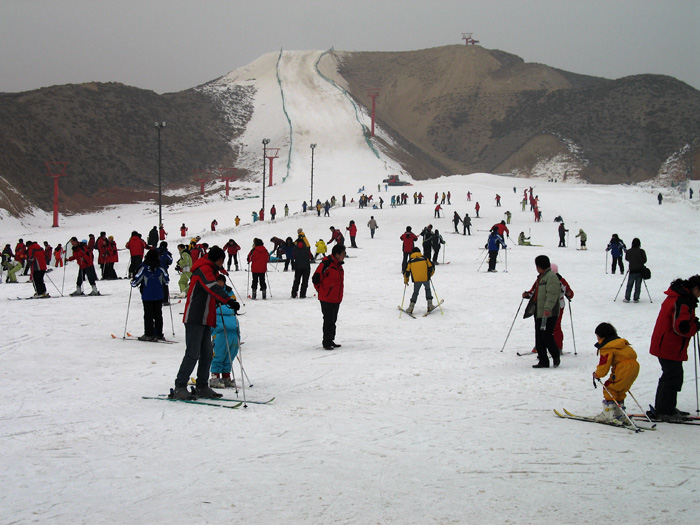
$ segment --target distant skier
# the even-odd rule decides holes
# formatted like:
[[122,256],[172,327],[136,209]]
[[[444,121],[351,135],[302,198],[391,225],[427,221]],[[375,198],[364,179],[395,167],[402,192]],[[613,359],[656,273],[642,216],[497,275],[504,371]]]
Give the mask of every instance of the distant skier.
[[587,240],[587,234],[581,229],[579,229],[579,233],[574,237],[579,238],[580,238],[580,249],[583,250],[587,250],[586,244]]
[[508,249],[502,237],[498,233],[498,229],[494,226],[490,234],[485,247],[488,251],[489,255],[488,272],[492,273],[497,271],[495,268],[496,266],[499,248]]
[[612,258],[612,263],[611,272],[615,275],[616,265],[619,265],[621,275],[624,274],[624,265],[622,261],[622,255],[626,252],[626,247],[623,241],[619,238],[617,234],[613,234],[611,239],[607,247],[606,246],[606,251],[610,251]]

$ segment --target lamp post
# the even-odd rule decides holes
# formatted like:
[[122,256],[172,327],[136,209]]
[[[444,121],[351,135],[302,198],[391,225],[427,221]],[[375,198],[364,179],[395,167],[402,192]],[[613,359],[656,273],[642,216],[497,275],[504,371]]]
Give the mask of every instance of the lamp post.
[[314,156],[314,151],[317,145],[317,144],[313,143],[310,145],[311,151],[311,188],[310,201],[309,206],[313,206],[313,178]]
[[153,126],[157,129],[158,135],[158,183],[159,205],[159,227],[163,226],[162,217],[162,190],[161,167],[161,129],[166,126],[166,122],[164,121],[162,122],[155,122]]
[[263,191],[262,196],[262,209],[265,210],[265,187],[266,165],[267,158],[266,151],[266,146],[270,143],[270,139],[262,139],[263,149],[263,165],[262,188]]

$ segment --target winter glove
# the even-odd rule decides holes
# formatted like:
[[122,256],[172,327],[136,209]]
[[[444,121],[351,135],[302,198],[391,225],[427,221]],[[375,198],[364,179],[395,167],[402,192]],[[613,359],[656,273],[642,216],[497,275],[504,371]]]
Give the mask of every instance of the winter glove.
[[531,293],[526,291],[527,292],[523,292],[522,297],[524,298],[528,298],[528,299],[532,297],[532,295]]
[[232,299],[228,301],[227,306],[229,306],[236,314],[240,308],[240,304],[234,299]]
[[544,310],[543,313],[543,318],[547,318],[551,317],[552,314],[551,311],[547,310]]

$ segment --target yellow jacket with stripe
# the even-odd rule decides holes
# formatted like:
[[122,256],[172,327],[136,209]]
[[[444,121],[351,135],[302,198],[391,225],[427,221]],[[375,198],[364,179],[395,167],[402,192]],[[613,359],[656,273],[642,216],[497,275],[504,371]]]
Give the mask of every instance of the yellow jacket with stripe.
[[407,285],[410,276],[415,283],[427,282],[434,273],[434,267],[430,261],[423,256],[419,251],[415,253],[411,253],[407,267],[404,273],[404,281]]
[[599,348],[600,358],[596,371],[596,375],[601,378],[606,376],[612,368],[612,373],[619,375],[619,365],[632,365],[631,368],[638,370],[637,355],[626,339],[621,338],[617,338],[608,341],[604,341],[601,347]]

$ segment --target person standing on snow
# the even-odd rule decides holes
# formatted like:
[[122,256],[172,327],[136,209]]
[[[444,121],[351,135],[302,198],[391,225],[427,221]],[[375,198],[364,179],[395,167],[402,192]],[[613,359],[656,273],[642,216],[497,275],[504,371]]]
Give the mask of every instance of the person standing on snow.
[[306,296],[310,274],[311,261],[314,260],[307,240],[301,228],[298,231],[298,237],[294,243],[293,256],[295,261],[293,286],[291,292],[291,297],[296,298],[298,292],[300,298],[305,298]]
[[34,297],[41,298],[49,298],[44,281],[44,277],[47,268],[44,249],[35,241],[28,241],[27,246],[27,263],[31,268],[31,276],[35,289],[35,293]]
[[135,274],[143,259],[144,254],[147,247],[146,242],[143,241],[141,234],[136,231],[132,231],[132,234],[129,240],[124,246],[129,250],[131,258],[128,272],[131,279]]
[[[211,377],[209,381],[210,388],[230,388],[235,387],[235,383],[232,379],[232,364],[239,352],[240,330],[236,311],[227,305],[217,304],[216,324],[212,332],[213,346],[213,358],[211,364]],[[223,287],[231,300],[236,300],[233,290],[225,284],[225,278],[222,274],[216,278],[217,285]]]
[[183,244],[179,244],[178,247],[179,255],[179,259],[176,263],[176,271],[180,272],[180,277],[178,283],[180,289],[180,293],[183,294],[187,293],[189,286],[190,279],[192,275],[191,270],[193,263],[192,259],[187,246]]
[[350,232],[349,233],[351,244],[350,248],[358,248],[355,241],[356,236],[357,232],[357,228],[354,220],[351,220],[348,227],[346,227],[346,231]]
[[561,222],[558,228],[559,240],[558,248],[559,247],[566,247],[566,233],[570,230],[566,229],[565,230],[565,226],[564,222]]
[[267,264],[270,258],[269,252],[265,249],[263,241],[259,238],[255,238],[253,248],[247,256],[247,260],[250,265],[250,270],[252,274],[252,293],[251,298],[256,300],[256,292],[259,285],[262,295],[262,299],[266,299],[267,283],[266,285]]
[[694,275],[687,280],[679,279],[674,280],[666,292],[667,297],[661,306],[651,338],[650,353],[658,358],[662,371],[657,388],[653,415],[666,419],[677,420],[690,414],[677,409],[677,393],[681,391],[683,383],[683,362],[688,360],[687,350],[690,342],[698,332],[700,323],[696,315],[696,310],[700,296],[700,275]]
[[466,213],[464,218],[462,219],[463,225],[463,235],[471,235],[470,231],[471,223],[471,218],[470,218],[468,213]]
[[446,243],[436,228],[433,235],[431,240],[432,244],[432,253],[433,251],[432,260],[433,265],[438,265],[438,255],[442,245]]
[[118,278],[114,266],[118,261],[118,249],[113,236],[109,236],[104,246],[104,267],[103,280],[117,280]]
[[410,254],[412,253],[414,247],[414,243],[419,239],[412,231],[411,226],[407,226],[405,232],[399,237],[402,242],[402,251],[403,255],[402,264],[402,273],[405,272]]
[[371,219],[368,221],[367,225],[370,230],[371,238],[374,238],[375,232],[378,227],[377,221],[375,220],[374,216],[371,216]]
[[625,255],[625,259],[629,264],[629,272],[627,285],[623,302],[629,303],[633,288],[634,286],[634,294],[633,299],[635,303],[639,302],[643,277],[643,273],[647,259],[645,251],[641,247],[641,241],[637,238],[633,238],[631,249],[628,249]]
[[92,290],[89,295],[94,296],[100,295],[100,292],[97,290],[96,283],[97,278],[94,266],[94,258],[91,250],[88,249],[86,240],[79,242],[75,236],[70,239],[73,250],[72,256],[67,259],[68,261],[75,260],[79,266],[79,270],[76,285],[76,290],[69,295],[74,296],[84,295],[82,288],[83,281],[87,279],[91,286]]
[[158,231],[156,226],[153,226],[153,227],[149,232],[147,239],[147,243],[148,247],[153,248],[157,248],[158,244],[159,236]]
[[165,340],[163,329],[162,307],[165,299],[164,288],[168,282],[167,272],[161,267],[159,250],[153,247],[147,253],[130,284],[134,288],[139,287],[141,294],[144,313],[144,334],[137,338],[142,341],[150,341]]
[[574,237],[579,238],[580,238],[580,249],[583,250],[587,250],[586,246],[587,238],[587,234],[581,229],[579,229],[579,233]]
[[229,239],[224,248],[228,254],[227,267],[227,271],[230,271],[232,259],[234,262],[235,271],[239,271],[239,267],[237,253],[241,250],[240,246],[236,243],[234,239]]
[[342,345],[335,343],[337,314],[343,298],[344,278],[343,262],[346,254],[346,250],[344,244],[336,244],[333,248],[330,256],[324,258],[315,271],[312,280],[314,286],[317,292],[323,316],[323,332],[322,345],[325,350],[332,350]]
[[492,229],[484,249],[488,249],[489,259],[488,268],[488,272],[493,273],[497,271],[495,268],[496,266],[499,249],[502,245],[504,251],[507,247],[502,237],[498,233],[498,229],[495,225]]
[[616,267],[619,263],[620,273],[624,275],[624,265],[622,261],[622,255],[626,252],[626,247],[623,241],[619,238],[617,234],[613,234],[611,239],[605,251],[611,251],[612,261],[612,266],[611,268],[612,274],[615,274]]
[[551,266],[549,258],[543,254],[535,258],[535,263],[538,276],[533,288],[535,292],[525,291],[521,296],[535,302],[535,346],[538,356],[538,363],[532,368],[548,368],[550,364],[547,352],[551,355],[554,368],[558,367],[560,363],[560,354],[554,338],[553,333],[558,318],[561,289],[561,284],[555,273],[551,271]]
[[180,228],[181,233],[181,237],[186,237],[187,235],[188,228],[186,226],[183,222]]
[[627,419],[623,413],[626,394],[631,388],[638,375],[640,367],[637,359],[637,355],[627,340],[620,338],[614,326],[608,323],[602,323],[597,326],[595,331],[598,341],[595,345],[600,356],[598,366],[592,375],[594,380],[603,378],[610,373],[610,377],[604,384],[603,394],[604,398],[603,405],[603,412],[594,417],[594,421],[625,424]]
[[335,229],[332,225],[329,229],[331,230],[332,234],[332,235],[331,239],[327,241],[328,246],[334,242],[335,242],[340,245],[344,245],[344,237],[340,231],[341,230]]
[[404,274],[404,283],[408,286],[409,276],[413,281],[414,287],[409,306],[405,311],[412,315],[421,287],[425,287],[425,294],[427,302],[427,311],[429,312],[437,307],[431,303],[433,299],[430,286],[430,279],[434,273],[435,269],[434,265],[425,257],[420,252],[419,248],[413,248],[412,252]]
[[200,258],[193,266],[191,283],[188,294],[183,320],[185,327],[186,350],[175,380],[175,386],[172,396],[177,399],[189,399],[193,397],[187,389],[187,383],[197,363],[196,397],[209,398],[218,398],[223,396],[215,392],[209,387],[208,382],[213,353],[211,330],[216,325],[217,303],[226,304],[237,313],[240,306],[238,302],[228,296],[225,289],[216,282],[216,278],[223,269],[225,253],[219,246],[213,246],[207,255]]
[[454,211],[453,218],[453,222],[455,230],[455,233],[459,233],[458,230],[458,226],[461,221],[461,219],[457,211]]

